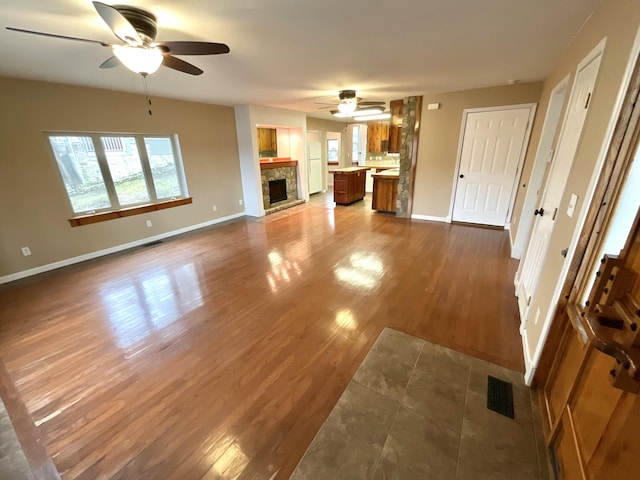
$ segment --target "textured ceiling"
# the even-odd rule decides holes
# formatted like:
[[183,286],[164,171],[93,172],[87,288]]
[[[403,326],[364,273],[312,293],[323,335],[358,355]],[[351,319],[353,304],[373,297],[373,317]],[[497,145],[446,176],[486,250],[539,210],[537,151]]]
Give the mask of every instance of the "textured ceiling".
[[[132,0],[126,3],[153,12],[159,19],[158,40],[197,40],[227,43],[232,48],[229,55],[202,57],[181,57],[203,69],[205,74],[195,77],[164,68],[148,78],[152,95],[186,99],[222,105],[257,104],[318,113],[318,106],[313,102],[333,100],[340,89],[353,88],[367,100],[391,100],[409,95],[458,90],[506,84],[510,80],[531,81],[543,79],[600,1],[596,0],[400,0],[383,2],[374,0],[326,0],[311,2],[307,0],[170,0]],[[140,93],[143,88],[141,78],[123,68],[101,70],[97,67],[110,56],[110,51],[102,46],[15,33],[2,28],[0,32],[0,75],[89,86]],[[0,24],[7,26],[93,39],[113,43],[117,40],[95,11],[89,0],[1,0],[0,5]]]

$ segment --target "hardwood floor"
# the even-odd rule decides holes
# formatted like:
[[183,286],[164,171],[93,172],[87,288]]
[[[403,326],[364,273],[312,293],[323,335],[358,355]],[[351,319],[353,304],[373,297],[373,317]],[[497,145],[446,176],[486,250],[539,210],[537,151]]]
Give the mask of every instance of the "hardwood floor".
[[63,479],[170,479],[231,478],[254,479],[288,478],[383,327],[388,326],[519,371],[523,369],[513,277],[518,263],[509,258],[509,240],[505,231],[468,226],[411,221],[371,212],[370,200],[334,209],[329,196],[314,197],[310,203],[259,219],[242,219],[143,248],[85,263],[0,287],[0,354]]

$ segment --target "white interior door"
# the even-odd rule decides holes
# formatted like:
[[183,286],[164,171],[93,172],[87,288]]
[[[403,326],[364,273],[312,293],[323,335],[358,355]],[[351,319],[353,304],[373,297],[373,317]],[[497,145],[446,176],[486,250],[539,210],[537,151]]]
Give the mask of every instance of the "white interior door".
[[522,156],[532,106],[520,108],[467,113],[464,129],[455,197],[452,217],[454,221],[500,226],[504,227],[511,202],[515,179]]
[[562,130],[548,177],[544,189],[540,206],[536,211],[537,218],[533,226],[531,237],[527,249],[520,266],[517,278],[519,279],[517,294],[522,324],[520,328],[525,329],[529,311],[529,307],[533,295],[538,284],[539,276],[547,254],[549,242],[556,216],[563,213],[557,211],[563,195],[568,177],[579,142],[588,110],[601,59],[600,54],[578,70]]

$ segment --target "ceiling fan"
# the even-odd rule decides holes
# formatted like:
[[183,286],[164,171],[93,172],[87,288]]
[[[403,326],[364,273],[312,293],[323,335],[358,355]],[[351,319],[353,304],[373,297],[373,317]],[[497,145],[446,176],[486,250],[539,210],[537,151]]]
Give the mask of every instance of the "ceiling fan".
[[326,108],[338,108],[330,111],[335,116],[351,116],[357,113],[362,113],[366,110],[369,113],[380,113],[384,111],[385,101],[365,101],[360,97],[356,97],[356,90],[341,90],[338,95],[339,99],[338,104],[332,103],[325,107],[320,107],[321,109]]
[[123,5],[108,5],[94,0],[93,5],[99,15],[123,44],[111,44],[101,41],[34,31],[11,27],[5,27],[12,31],[43,36],[98,44],[112,49],[113,55],[99,66],[103,69],[112,68],[122,64],[133,72],[146,76],[153,73],[162,65],[175,70],[193,75],[200,75],[204,71],[194,65],[173,56],[174,55],[213,55],[230,53],[230,49],[226,44],[194,41],[172,41],[156,42],[155,38],[157,33],[156,18],[153,14],[135,7]]

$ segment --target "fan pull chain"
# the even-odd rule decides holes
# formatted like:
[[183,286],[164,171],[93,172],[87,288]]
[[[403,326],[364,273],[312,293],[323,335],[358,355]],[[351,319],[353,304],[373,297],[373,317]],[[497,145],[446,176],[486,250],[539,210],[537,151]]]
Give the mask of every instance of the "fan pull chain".
[[148,110],[149,116],[152,116],[152,104],[147,82],[147,76],[144,74],[142,74],[144,87],[146,97],[148,102],[149,108]]

